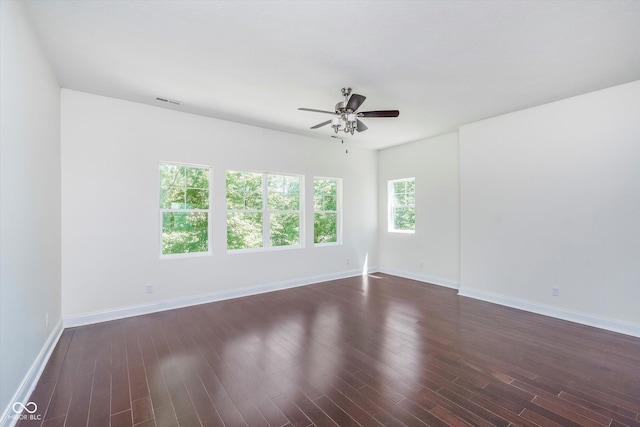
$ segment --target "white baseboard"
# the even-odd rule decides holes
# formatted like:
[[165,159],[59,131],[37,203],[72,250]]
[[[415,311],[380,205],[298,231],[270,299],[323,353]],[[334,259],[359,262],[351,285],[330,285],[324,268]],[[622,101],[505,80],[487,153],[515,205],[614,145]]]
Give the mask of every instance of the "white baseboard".
[[343,272],[288,281],[278,282],[234,290],[191,296],[170,300],[160,301],[148,304],[125,307],[64,317],[63,322],[64,328],[74,327],[114,320],[184,307],[231,299],[291,288],[317,283],[362,275],[362,270],[351,270]]
[[417,274],[417,273],[400,270],[384,268],[381,268],[376,271],[387,274],[409,279],[427,283],[446,287],[454,289],[459,289],[459,282],[453,280],[436,277],[427,275]]
[[[47,363],[63,331],[63,322],[59,321],[55,326],[43,346],[24,378],[13,397],[10,401],[9,406],[5,408],[0,419],[0,427],[13,427],[17,422],[19,417],[13,417],[14,413],[12,407],[15,402],[19,402],[26,404],[34,390]],[[40,415],[45,416],[42,412]]]
[[636,324],[619,320],[602,317],[537,303],[525,300],[507,296],[485,292],[480,290],[467,288],[459,288],[458,295],[472,298],[505,306],[523,310],[572,322],[633,336],[640,337],[640,324]]

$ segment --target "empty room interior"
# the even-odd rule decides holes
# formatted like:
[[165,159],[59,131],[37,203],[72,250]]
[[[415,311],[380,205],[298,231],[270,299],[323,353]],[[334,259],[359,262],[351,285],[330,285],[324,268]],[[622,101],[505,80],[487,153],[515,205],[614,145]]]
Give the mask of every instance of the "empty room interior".
[[640,426],[640,1],[155,1],[1,0],[0,139],[0,426],[29,425],[56,426]]

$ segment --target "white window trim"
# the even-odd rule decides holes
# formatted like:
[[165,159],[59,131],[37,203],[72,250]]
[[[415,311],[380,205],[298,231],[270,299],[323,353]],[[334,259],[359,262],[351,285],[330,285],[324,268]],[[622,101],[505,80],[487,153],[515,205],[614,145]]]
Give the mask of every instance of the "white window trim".
[[[415,181],[415,177],[405,178],[392,180],[388,180],[387,189],[387,197],[388,213],[387,217],[388,227],[388,232],[392,233],[407,234],[415,234],[415,223],[414,226],[414,230],[400,230],[394,228],[394,199],[395,192],[394,187],[394,183],[402,182]],[[415,210],[415,192],[414,195],[414,205],[403,205],[400,207],[405,207],[412,206]]]
[[[316,213],[337,213],[337,225],[336,229],[337,237],[336,242],[313,243],[314,247],[337,246],[343,244],[342,233],[342,226],[343,222],[342,213],[342,178],[315,176],[313,178],[313,183],[316,179],[321,180],[333,180],[337,182],[336,189],[336,211],[323,211],[325,210],[316,211],[315,206],[315,202],[314,200],[313,214],[314,218]],[[315,199],[315,191],[313,196]]]
[[[175,209],[159,208],[158,237],[159,258],[162,260],[201,257],[209,256],[213,255],[212,248],[212,179],[213,175],[212,170],[212,166],[199,164],[175,162],[171,161],[159,161],[157,171],[161,165],[172,165],[208,169],[208,184],[209,198],[208,209]],[[162,238],[163,228],[163,213],[167,212],[186,212],[188,213],[203,212],[207,213],[207,251],[199,252],[182,253],[174,254],[165,254],[162,252],[163,248],[163,242]],[[156,206],[160,206],[160,192],[161,188],[158,184],[158,197]]]
[[[304,248],[305,231],[304,220],[304,196],[305,176],[297,174],[289,173],[270,172],[246,170],[229,169],[225,172],[253,173],[262,175],[262,194],[263,210],[249,210],[227,209],[225,204],[225,226],[228,226],[228,213],[260,213],[263,215],[262,228],[262,246],[255,248],[226,249],[227,254],[237,254],[270,251],[295,250]],[[278,210],[268,209],[268,176],[287,176],[296,177],[300,179],[299,210]],[[295,213],[299,214],[299,238],[298,244],[294,245],[280,246],[272,246],[270,239],[270,218],[273,213]],[[226,184],[225,186],[225,202],[226,200]]]

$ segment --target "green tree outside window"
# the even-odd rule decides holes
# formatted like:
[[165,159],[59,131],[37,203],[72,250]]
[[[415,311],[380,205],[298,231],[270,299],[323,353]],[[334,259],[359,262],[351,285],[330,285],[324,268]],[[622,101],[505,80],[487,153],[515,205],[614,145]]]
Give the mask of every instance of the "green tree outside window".
[[159,203],[162,227],[161,238],[161,255],[209,252],[209,184],[210,168],[197,166],[161,163],[159,167],[160,193]]
[[408,178],[397,180],[389,181],[388,192],[389,190],[389,211],[390,215],[389,222],[389,231],[396,232],[415,232],[415,178]]
[[339,201],[338,197],[339,180],[331,178],[314,178],[314,244],[335,243],[339,241],[338,228],[338,222],[339,218],[338,209]]
[[227,213],[227,250],[296,246],[301,245],[301,227],[302,207],[301,186],[302,180],[301,176],[248,172],[228,171],[226,181]]

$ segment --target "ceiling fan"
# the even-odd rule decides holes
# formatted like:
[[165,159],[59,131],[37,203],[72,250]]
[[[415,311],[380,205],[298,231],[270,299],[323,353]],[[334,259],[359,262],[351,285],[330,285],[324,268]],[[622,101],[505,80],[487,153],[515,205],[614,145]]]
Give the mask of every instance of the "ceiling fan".
[[324,113],[334,115],[332,119],[313,126],[309,129],[317,129],[330,123],[336,134],[341,131],[354,135],[354,131],[363,132],[369,128],[358,118],[364,117],[367,118],[392,117],[399,117],[399,110],[393,110],[371,111],[359,112],[358,109],[367,97],[357,94],[352,94],[352,88],[342,88],[342,93],[344,100],[337,103],[334,112],[330,111],[307,108],[298,108],[299,110],[306,111]]

